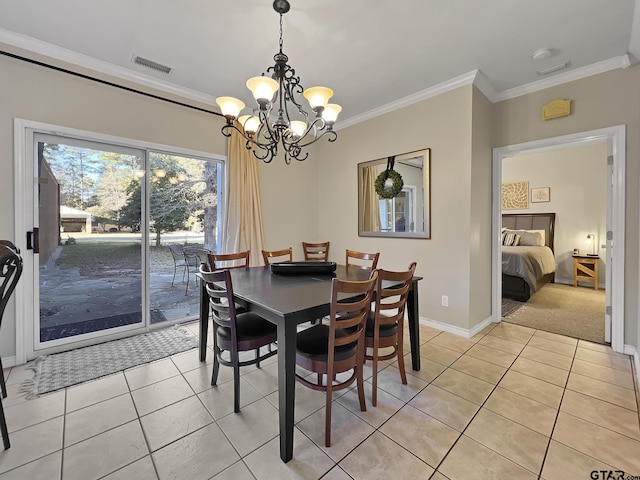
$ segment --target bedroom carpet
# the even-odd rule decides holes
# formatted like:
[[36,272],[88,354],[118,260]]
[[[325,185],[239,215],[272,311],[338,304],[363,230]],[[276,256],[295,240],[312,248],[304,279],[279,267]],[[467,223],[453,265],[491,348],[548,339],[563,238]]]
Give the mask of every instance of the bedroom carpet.
[[605,290],[596,291],[592,288],[577,287],[561,284],[548,284],[537,292],[516,312],[502,319],[507,322],[598,343],[604,343],[604,328]]

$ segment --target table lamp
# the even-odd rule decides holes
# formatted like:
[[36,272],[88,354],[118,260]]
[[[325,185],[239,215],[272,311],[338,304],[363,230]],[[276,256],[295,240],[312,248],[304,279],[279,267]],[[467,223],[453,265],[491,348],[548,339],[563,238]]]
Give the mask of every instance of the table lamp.
[[587,253],[587,256],[597,256],[596,252],[595,243],[595,235],[591,233],[587,235],[586,243],[591,246],[591,253]]

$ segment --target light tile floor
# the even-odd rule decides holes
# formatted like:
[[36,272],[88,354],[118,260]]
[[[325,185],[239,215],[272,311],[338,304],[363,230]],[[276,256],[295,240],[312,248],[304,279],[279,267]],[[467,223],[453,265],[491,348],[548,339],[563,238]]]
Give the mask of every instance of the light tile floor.
[[[402,386],[396,363],[382,363],[379,379],[378,406],[361,413],[355,389],[337,393],[333,408],[332,447],[324,447],[324,394],[296,385],[294,459],[285,465],[279,460],[276,356],[260,368],[243,367],[241,382],[241,414],[232,413],[232,370],[222,366],[218,387],[210,387],[211,364],[200,364],[197,349],[28,401],[19,394],[19,384],[31,375],[21,366],[5,371],[10,396],[3,401],[13,448],[0,453],[0,479],[52,480],[131,479],[375,479],[379,478],[428,479],[588,479],[592,470],[618,470],[640,476],[640,435],[637,392],[630,358],[603,346],[504,323],[493,325],[469,340],[421,326],[422,370],[413,372],[407,356],[408,384]],[[369,400],[371,370],[366,369]],[[195,336],[198,325],[187,326]]]

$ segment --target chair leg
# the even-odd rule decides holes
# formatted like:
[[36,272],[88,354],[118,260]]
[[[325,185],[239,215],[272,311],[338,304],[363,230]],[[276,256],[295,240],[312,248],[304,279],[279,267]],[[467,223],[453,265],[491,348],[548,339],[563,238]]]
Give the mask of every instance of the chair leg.
[[214,359],[212,376],[211,385],[214,386],[217,384],[217,380],[220,366],[219,360],[219,356],[221,353],[217,346],[216,335],[215,327],[213,333],[213,347]]
[[190,275],[188,271],[187,273],[187,279],[185,292],[185,296],[189,295],[188,294],[188,290],[189,286]]
[[234,353],[232,350],[231,355],[233,360],[234,378],[234,413],[238,413],[240,410],[240,383],[239,360],[239,355],[237,349]]
[[396,351],[399,370],[401,376],[402,384],[407,385],[407,380],[405,368],[403,348],[403,338],[398,338]]
[[4,371],[1,358],[0,359],[0,387],[2,395],[3,398],[7,398],[6,381],[5,383]]
[[331,424],[332,402],[332,398],[333,382],[329,379],[333,377],[332,371],[331,373],[332,368],[330,367],[327,373],[326,400],[325,432],[325,446],[330,448],[331,438]]
[[255,351],[256,366],[259,370],[261,368],[259,358],[259,349],[258,347]]
[[176,272],[177,270],[177,266],[174,262],[174,269],[172,281],[172,286],[174,286]]
[[[356,364],[356,379],[359,399],[361,411],[365,412],[366,410],[365,394],[364,389],[363,366],[365,356],[366,352],[366,346],[365,348],[362,341],[360,349],[362,354],[359,353],[360,362]],[[374,392],[375,395],[375,389]]]
[[3,440],[5,450],[9,449],[11,445],[10,444],[9,435],[5,417],[4,410],[2,403],[0,401],[0,428]]
[[377,387],[378,365],[378,359],[379,339],[379,335],[374,335],[374,343],[372,355],[373,356],[372,377],[372,404],[374,407],[377,406]]

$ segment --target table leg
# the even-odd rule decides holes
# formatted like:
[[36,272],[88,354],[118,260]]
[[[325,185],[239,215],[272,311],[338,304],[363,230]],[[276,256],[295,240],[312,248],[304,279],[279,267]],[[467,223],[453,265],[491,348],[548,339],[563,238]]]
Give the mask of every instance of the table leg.
[[293,449],[294,423],[295,393],[296,342],[296,335],[297,331],[295,322],[282,321],[278,325],[277,331],[278,345],[278,372],[279,406],[280,450],[280,456],[283,462],[287,462],[292,459]]
[[414,371],[420,371],[420,353],[419,330],[418,288],[417,283],[413,282],[409,290],[407,300],[407,306],[409,329],[411,349],[412,365]]
[[199,319],[200,331],[199,335],[200,345],[200,361],[206,361],[206,354],[208,330],[209,316],[208,293],[207,295],[205,282],[199,279],[200,289],[200,302]]

